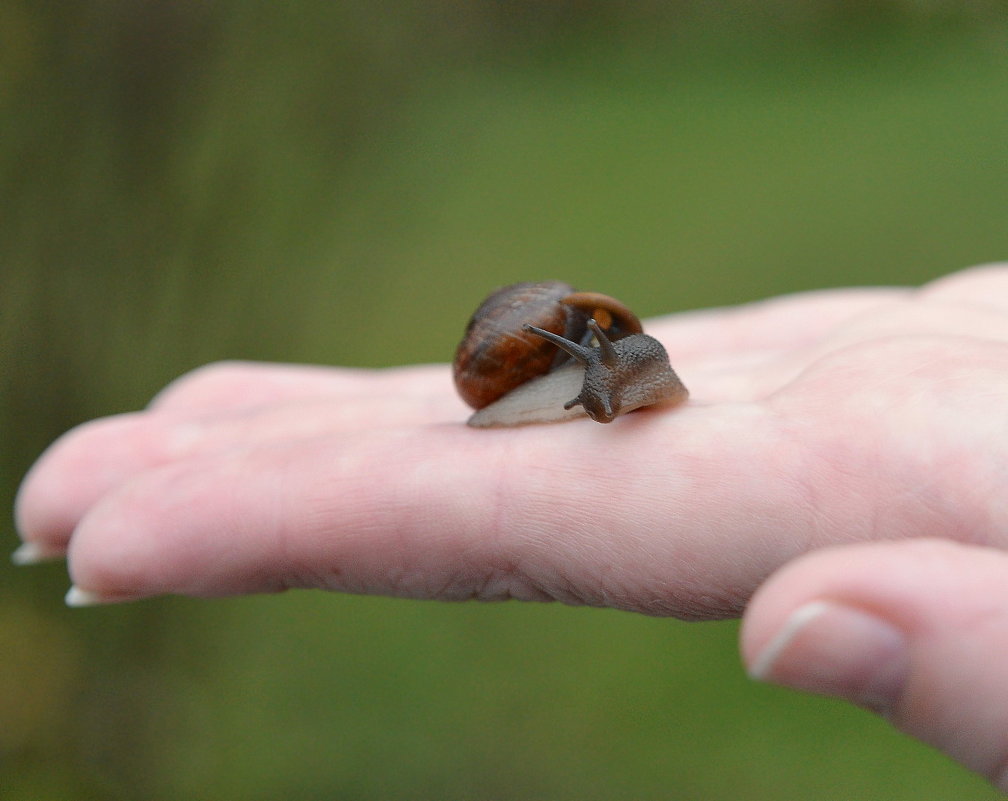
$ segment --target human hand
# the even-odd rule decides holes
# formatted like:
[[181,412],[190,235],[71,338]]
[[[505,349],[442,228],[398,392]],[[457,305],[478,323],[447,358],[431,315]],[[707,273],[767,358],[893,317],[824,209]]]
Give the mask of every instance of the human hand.
[[73,582],[96,599],[120,600],[166,593],[213,595],[308,587],[430,598],[547,598],[700,619],[735,615],[768,574],[800,553],[833,543],[930,535],[1002,545],[1008,514],[1003,498],[1008,368],[1008,268],[982,268],[948,277],[921,290],[871,289],[809,293],[742,307],[672,316],[652,323],[649,330],[663,340],[694,398],[685,408],[637,412],[604,427],[588,421],[479,432],[460,424],[466,415],[443,366],[372,371],[247,364],[211,365],[173,382],[142,412],[97,420],[67,433],[40,458],[21,487],[15,514],[30,555],[68,553]]
[[[205,367],[167,387],[144,412],[91,422],[65,435],[45,453],[22,484],[15,516],[25,541],[21,561],[67,552],[75,602],[117,601],[165,593],[212,595],[309,587],[425,598],[521,598],[597,605],[698,619],[738,615],[764,579],[801,554],[840,543],[935,536],[988,547],[972,555],[1000,561],[1008,530],[1004,483],[1008,470],[1008,268],[987,267],[956,274],[918,290],[866,289],[809,293],[742,307],[671,316],[651,323],[648,331],[664,342],[693,399],[684,408],[636,412],[606,427],[585,421],[507,430],[473,431],[460,423],[468,413],[454,396],[446,367],[370,371],[236,364]],[[758,676],[785,682],[784,661],[794,642],[773,633],[803,596],[788,584],[845,550],[810,555],[773,578],[749,612],[743,650]],[[901,711],[906,720],[929,720],[924,704]],[[994,775],[987,762],[967,762]]]

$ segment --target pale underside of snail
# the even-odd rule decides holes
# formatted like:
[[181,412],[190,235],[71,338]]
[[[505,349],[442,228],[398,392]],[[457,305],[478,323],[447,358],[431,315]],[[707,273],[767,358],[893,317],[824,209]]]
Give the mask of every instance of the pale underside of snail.
[[480,428],[559,422],[577,419],[588,415],[582,406],[567,407],[565,403],[578,394],[582,386],[584,377],[584,366],[575,362],[570,362],[544,375],[529,380],[491,404],[473,413],[466,422],[470,426]]

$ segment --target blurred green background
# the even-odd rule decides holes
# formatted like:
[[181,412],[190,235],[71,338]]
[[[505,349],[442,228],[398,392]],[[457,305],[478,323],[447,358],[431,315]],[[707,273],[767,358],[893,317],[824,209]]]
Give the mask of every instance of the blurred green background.
[[[242,358],[373,366],[448,359],[469,313],[488,289],[514,280],[556,277],[623,298],[643,316],[835,284],[918,283],[969,264],[1008,256],[1008,10],[1003,2],[771,0],[762,3],[407,0],[287,3],[99,0],[89,3],[0,0],[0,423],[3,501],[10,507],[18,481],[40,451],[63,430],[92,417],[138,408],[176,375],[213,359]],[[0,796],[4,799],[809,799],[977,799],[998,797],[981,781],[857,709],[748,683],[738,664],[735,623],[695,624],[550,605],[421,603],[305,592],[227,600],[159,599],[116,608],[64,609],[64,568],[0,568]]]

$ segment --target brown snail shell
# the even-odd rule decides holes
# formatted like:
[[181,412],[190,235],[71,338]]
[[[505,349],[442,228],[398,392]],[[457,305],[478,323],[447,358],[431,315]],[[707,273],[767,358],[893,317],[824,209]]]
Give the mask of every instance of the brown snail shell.
[[482,408],[537,376],[544,375],[568,359],[554,344],[523,328],[526,323],[576,342],[587,342],[590,338],[586,324],[593,316],[614,340],[641,331],[640,321],[624,304],[600,293],[577,292],[568,284],[558,281],[518,283],[499,289],[485,299],[471,317],[453,362],[453,377],[460,396],[474,409]]

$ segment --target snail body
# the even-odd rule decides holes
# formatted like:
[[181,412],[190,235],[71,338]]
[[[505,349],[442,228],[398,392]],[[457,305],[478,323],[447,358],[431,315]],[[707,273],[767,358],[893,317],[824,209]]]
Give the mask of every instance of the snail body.
[[475,427],[507,426],[567,420],[587,415],[597,422],[608,423],[621,414],[649,405],[681,403],[689,394],[672,369],[665,348],[655,339],[643,333],[639,320],[623,303],[599,293],[577,292],[563,282],[521,283],[496,291],[482,303],[470,321],[455,357],[454,372],[456,386],[463,399],[477,410],[467,423]]

